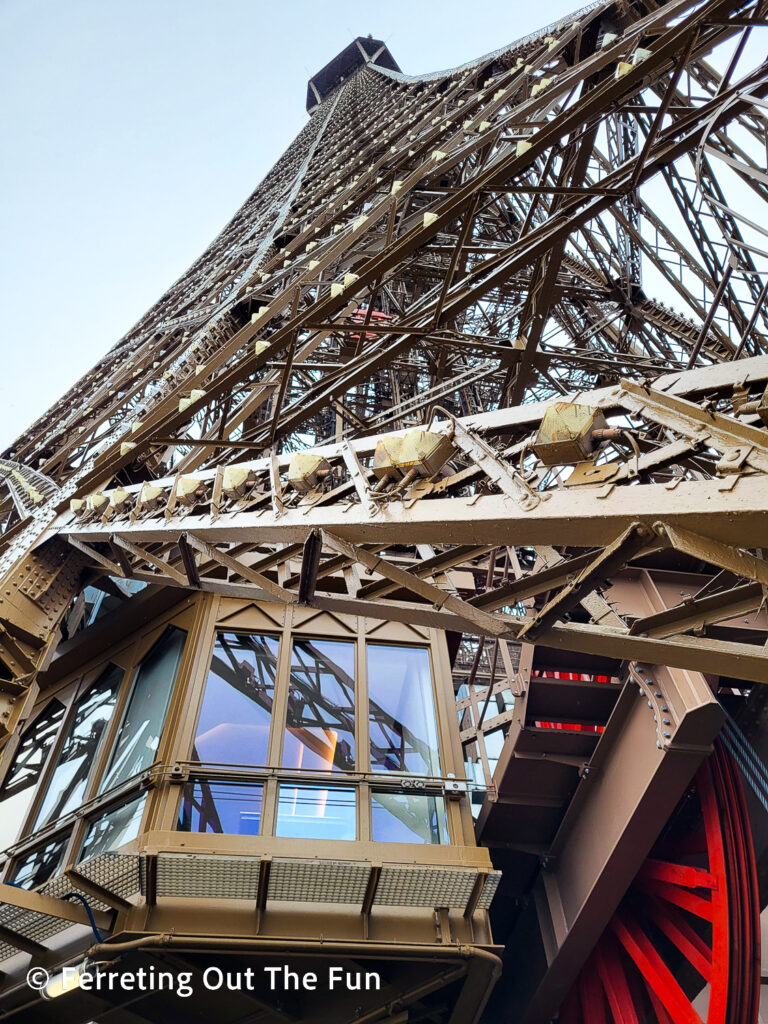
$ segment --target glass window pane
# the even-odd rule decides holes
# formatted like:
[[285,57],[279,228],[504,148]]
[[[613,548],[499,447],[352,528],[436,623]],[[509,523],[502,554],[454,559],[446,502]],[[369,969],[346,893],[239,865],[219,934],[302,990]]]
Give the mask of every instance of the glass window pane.
[[220,633],[217,637],[206,686],[191,758],[204,763],[261,766],[266,765],[279,645],[278,638],[255,634]]
[[440,776],[440,762],[435,708],[428,649],[368,644],[368,662],[369,704],[372,770]]
[[442,796],[427,794],[410,794],[373,791],[372,796],[372,817],[373,839],[377,841],[440,844],[449,842],[445,801]]
[[148,584],[142,581],[117,577],[108,577],[112,585],[112,590],[120,593],[107,593],[99,588],[90,586],[86,588],[84,594],[86,605],[85,625],[89,625],[106,615],[124,606],[125,602],[145,588]]
[[293,642],[283,763],[285,767],[321,770],[351,771],[355,768],[354,727],[355,675],[354,671],[355,643],[319,640],[297,639]]
[[326,788],[301,785],[297,786],[282,784],[279,789],[276,835],[286,837],[343,840],[354,840],[356,836],[356,799],[355,790],[351,788]]
[[184,631],[171,626],[163,635],[140,663],[124,715],[117,736],[109,768],[102,782],[101,791],[111,788],[147,768],[155,759],[186,636]]
[[263,789],[262,785],[229,783],[220,781],[192,780],[184,784],[177,830],[189,832],[204,832],[220,834],[259,835]]
[[55,875],[63,865],[63,859],[67,847],[69,836],[65,835],[52,840],[27,855],[16,863],[9,877],[9,881],[16,885],[26,889],[33,889],[47,881]]
[[60,701],[53,699],[25,732],[0,790],[0,848],[5,848],[16,839],[33,797],[34,792],[64,715],[65,707]]
[[45,824],[62,816],[82,803],[87,783],[103,733],[110,719],[116,702],[118,689],[123,677],[123,670],[111,664],[77,701],[75,714],[61,748],[34,826],[38,829]]
[[78,861],[86,860],[99,854],[112,851],[136,838],[138,834],[146,798],[146,793],[112,810],[89,825]]

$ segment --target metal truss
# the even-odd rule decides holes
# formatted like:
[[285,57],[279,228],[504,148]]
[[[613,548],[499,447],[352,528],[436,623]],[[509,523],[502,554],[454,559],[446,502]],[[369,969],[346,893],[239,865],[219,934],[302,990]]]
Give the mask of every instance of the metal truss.
[[[735,687],[768,682],[764,604],[768,567],[764,554],[768,500],[768,326],[765,228],[768,71],[743,62],[753,32],[765,24],[768,0],[615,0],[594,4],[533,35],[447,73],[401,75],[386,48],[361,45],[357,69],[327,87],[312,79],[309,123],[210,247],[89,373],[0,458],[0,726],[7,759],[60,639],[83,624],[86,584],[116,592],[129,581],[433,626],[459,636],[454,667],[462,741],[489,791],[478,825],[482,840],[505,855],[544,858],[535,893],[549,970],[528,973],[527,1019],[547,1019],[556,1011],[723,722],[710,677]],[[658,564],[682,566],[697,583],[680,601],[663,599],[652,575]],[[550,667],[559,655],[608,667],[599,683],[594,668],[563,675]],[[578,735],[537,727],[550,719],[588,724]],[[494,774],[487,749],[496,733],[506,739]],[[511,807],[526,836],[510,838],[504,816]],[[559,416],[578,425],[560,433],[551,424]]]
[[[554,400],[503,409],[462,420],[442,419],[432,424],[428,435],[443,445],[444,470],[433,478],[400,479],[383,490],[371,467],[375,453],[403,433],[334,442],[305,453],[327,467],[323,482],[307,490],[295,490],[288,479],[292,456],[278,455],[93,492],[58,514],[47,529],[53,540],[40,552],[57,552],[61,566],[84,562],[114,577],[264,600],[302,603],[497,637],[689,668],[731,672],[735,657],[744,679],[768,681],[768,659],[753,645],[688,636],[702,621],[715,622],[733,617],[733,603],[760,605],[768,568],[761,556],[750,552],[762,543],[768,497],[768,437],[754,411],[768,376],[768,356],[659,377],[653,385],[625,380],[618,386],[577,395],[577,406],[601,411],[610,436],[591,458],[572,467],[546,465],[535,455],[536,437]],[[598,605],[592,622],[572,621],[572,614],[618,570],[651,551],[670,547],[746,581],[743,586],[658,621],[604,620]],[[477,592],[490,552],[511,547],[519,564],[544,545],[566,554],[558,568],[519,570],[517,579]],[[520,617],[521,600],[545,594],[550,598],[531,616]]]
[[[579,595],[598,591],[607,569],[639,549],[670,543],[669,526],[733,548],[759,545],[765,504],[762,429],[753,413],[763,373],[764,292],[744,218],[725,196],[738,180],[754,202],[766,198],[758,148],[765,143],[765,68],[744,74],[737,58],[766,4],[753,3],[598,4],[492,55],[445,74],[409,78],[371,59],[318,103],[306,128],[210,248],[105,358],[7,451],[0,571],[6,586],[2,659],[8,679],[27,680],[43,662],[85,567],[166,585],[321,602],[388,616],[412,614],[495,637],[535,631],[537,639],[638,651],[640,632],[567,621],[574,601],[552,598],[543,618],[526,623],[452,581],[460,571],[468,580],[494,547],[544,545],[595,552]],[[588,471],[542,466],[530,451],[544,409],[562,396],[600,408],[621,428]],[[442,473],[377,488],[371,465],[377,439],[431,422],[453,456]],[[299,495],[285,480],[292,452],[312,451],[331,467],[321,488]],[[664,189],[685,219],[686,235],[656,211],[655,197]],[[227,494],[223,477],[234,468],[247,469],[247,495]],[[703,55],[735,43],[726,74],[716,72]],[[649,297],[649,275],[665,285],[665,303]],[[744,670],[762,678],[762,658],[752,651]],[[680,638],[681,663],[696,657]],[[669,368],[690,371],[667,384]]]

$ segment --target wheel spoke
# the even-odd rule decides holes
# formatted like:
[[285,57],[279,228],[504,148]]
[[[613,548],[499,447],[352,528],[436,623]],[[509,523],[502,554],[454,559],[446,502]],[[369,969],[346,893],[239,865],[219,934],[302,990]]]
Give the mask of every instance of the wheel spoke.
[[714,889],[717,885],[717,879],[709,872],[693,866],[648,858],[638,873],[638,879],[653,879],[678,885],[688,888],[701,888]]
[[615,1024],[640,1024],[621,961],[618,952],[612,944],[601,942],[595,952],[595,958],[600,978]]
[[667,904],[662,904],[651,897],[644,908],[651,921],[664,933],[702,977],[707,982],[711,981],[712,971],[711,949],[693,929],[683,915],[673,907]]
[[655,948],[636,922],[630,920],[620,912],[612,919],[610,926],[629,955],[671,1016],[673,1024],[702,1024],[702,1020]]
[[[728,750],[718,741],[710,758],[701,765],[694,783],[659,841],[637,875],[574,986],[562,1024],[696,1024],[756,1024],[759,1004],[760,938],[760,908],[752,834],[739,772]],[[704,985],[709,986],[705,1022],[693,1004],[693,995]]]
[[657,1024],[674,1024],[674,1022],[667,1012],[659,998],[650,986],[647,979],[643,978],[647,993],[652,1006],[657,1018]]
[[583,1020],[592,1024],[608,1024],[607,1019],[605,999],[598,975],[595,971],[583,972],[580,981],[579,988],[582,1016]]

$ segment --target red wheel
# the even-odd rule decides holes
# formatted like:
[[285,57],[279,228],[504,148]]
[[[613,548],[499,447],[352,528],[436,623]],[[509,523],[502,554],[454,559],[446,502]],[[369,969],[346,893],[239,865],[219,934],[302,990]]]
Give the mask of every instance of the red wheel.
[[561,1024],[757,1024],[760,975],[759,901],[753,844],[741,782],[733,759],[718,740],[714,753],[700,768],[694,782],[604,932],[560,1011]]

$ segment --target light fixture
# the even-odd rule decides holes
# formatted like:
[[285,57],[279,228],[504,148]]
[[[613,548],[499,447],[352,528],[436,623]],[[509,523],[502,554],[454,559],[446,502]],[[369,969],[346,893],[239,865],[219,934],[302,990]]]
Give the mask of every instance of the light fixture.
[[80,988],[83,976],[90,975],[88,961],[84,961],[77,965],[65,967],[60,971],[50,977],[48,981],[40,991],[43,998],[47,1000],[52,1000]]

